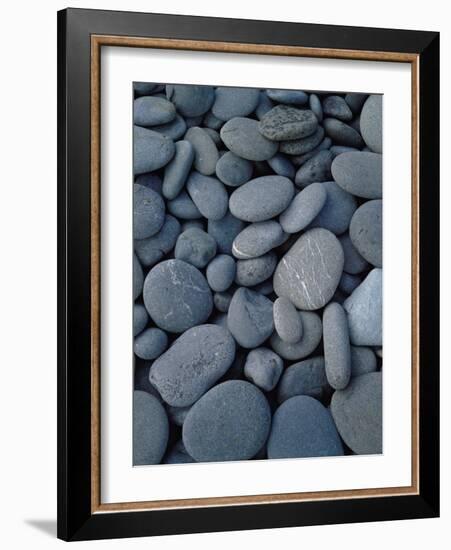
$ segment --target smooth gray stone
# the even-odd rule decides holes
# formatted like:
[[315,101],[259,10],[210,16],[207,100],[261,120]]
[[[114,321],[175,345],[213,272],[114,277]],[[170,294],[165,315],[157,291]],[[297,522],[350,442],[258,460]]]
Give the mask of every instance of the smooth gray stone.
[[342,438],[348,447],[357,454],[382,454],[382,375],[379,371],[352,378],[346,389],[335,392],[332,397],[330,409],[337,428]]
[[186,185],[187,192],[194,203],[202,215],[209,220],[220,220],[226,215],[228,207],[228,195],[223,183],[214,177],[202,175],[198,172],[193,171],[189,176]]
[[194,150],[194,168],[200,173],[206,176],[214,174],[219,156],[216,145],[210,135],[202,128],[196,126],[190,128],[186,133],[184,139],[189,142],[190,142]]
[[240,157],[229,151],[220,157],[216,165],[216,176],[225,184],[233,187],[237,187],[247,182],[252,177],[253,167],[252,163],[250,161]]
[[275,300],[273,307],[274,322],[275,330],[279,337],[285,342],[289,344],[295,344],[301,340],[303,333],[302,320],[292,302],[288,298],[280,297]]
[[219,220],[208,219],[208,233],[214,237],[217,243],[218,253],[228,254],[231,255],[233,242],[236,236],[241,232],[245,225],[243,221],[233,216],[229,210],[228,210],[224,217]]
[[296,195],[286,210],[279,216],[279,222],[283,230],[287,233],[297,233],[309,225],[319,213],[325,204],[327,197],[327,193],[325,187],[320,183],[312,183]]
[[219,130],[222,126],[224,123],[224,121],[218,118],[210,111],[204,115],[203,122],[203,126],[210,129]]
[[259,90],[254,88],[222,87],[216,87],[216,97],[212,107],[212,112],[219,120],[227,121],[235,117],[244,117],[252,113],[255,109],[259,101]]
[[278,149],[278,143],[270,141],[260,133],[258,121],[249,118],[239,117],[235,117],[225,123],[220,132],[221,138],[228,149],[237,155],[245,159],[253,161],[260,161],[267,160],[275,155]]
[[343,389],[348,385],[351,375],[351,354],[349,338],[349,331],[346,313],[340,304],[333,302],[327,305],[323,313],[323,338],[325,367],[327,379],[331,387],[337,390]]
[[234,294],[228,312],[228,327],[238,344],[245,348],[253,348],[259,346],[270,336],[274,329],[273,316],[273,304],[268,298],[254,291],[241,287]]
[[324,357],[318,356],[290,365],[284,372],[279,383],[277,396],[279,404],[297,395],[307,395],[320,400],[330,393],[331,389],[327,380],[325,369]]
[[344,454],[343,447],[330,412],[317,400],[309,396],[302,395],[290,398],[279,406],[273,417],[271,431],[267,445],[268,459],[332,456],[339,456]]
[[352,243],[348,232],[339,237],[340,242],[342,246],[344,253],[344,272],[354,275],[359,274],[366,270],[369,264],[367,262],[359,253]]
[[203,268],[215,257],[217,247],[215,239],[203,230],[196,228],[191,228],[181,233],[178,238],[176,243],[174,255],[176,259],[184,261],[198,268]]
[[376,153],[356,151],[358,152],[346,152],[339,155],[333,160],[331,168],[332,175],[337,184],[346,191],[359,197],[370,199],[382,198],[382,155]]
[[185,120],[178,114],[176,114],[176,117],[170,122],[166,124],[152,127],[152,130],[175,141],[178,140],[185,134],[187,127]]
[[135,301],[139,297],[143,290],[144,276],[142,268],[140,263],[136,255],[137,254],[133,254],[133,296]]
[[134,124],[141,126],[152,126],[165,124],[173,120],[176,115],[176,111],[174,105],[170,102],[163,98],[154,96],[144,96],[134,100],[133,110]]
[[179,440],[169,451],[166,455],[163,461],[164,464],[176,464],[195,463],[194,459],[189,455],[184,446],[182,440]]
[[279,223],[273,220],[260,222],[253,223],[244,228],[236,237],[233,243],[232,250],[233,256],[239,259],[252,259],[263,255],[279,245],[284,241],[286,236],[283,231]]
[[150,384],[148,376],[151,362],[144,362],[138,359],[135,359],[134,378],[134,390],[138,390],[146,392],[152,395],[157,398],[160,403],[164,403],[162,399],[156,388]]
[[350,337],[351,344],[358,346],[382,346],[382,269],[374,268],[367,276],[364,280],[344,302],[343,307],[347,311]]
[[273,251],[256,258],[245,260],[238,260],[236,264],[236,272],[235,281],[237,285],[248,287],[253,287],[267,280],[273,273],[277,264],[277,256]]
[[294,188],[293,183],[289,179],[282,176],[263,176],[251,180],[244,184],[233,192],[230,197],[229,204],[230,210],[234,216],[244,221],[251,222],[256,222],[269,220],[284,211],[290,203],[294,195]]
[[273,283],[275,292],[279,297],[283,296],[291,300],[298,309],[307,310],[315,310],[321,308],[329,302],[337,288],[343,270],[344,256],[342,248],[338,240],[332,232],[322,228],[317,228],[309,230],[300,236],[296,242],[280,261],[275,271]]
[[135,183],[142,186],[150,189],[161,195],[162,193],[162,183],[161,179],[159,175],[154,173],[146,173],[140,175],[135,179]]
[[310,94],[309,99],[309,106],[311,110],[312,110],[319,122],[321,122],[323,118],[323,112],[321,102],[317,95],[315,94]]
[[182,140],[175,143],[175,154],[172,160],[165,168],[163,184],[162,189],[162,193],[165,198],[169,200],[175,199],[182,189],[185,183],[192,166],[194,159],[194,149],[192,145],[189,141]]
[[198,208],[191,199],[185,190],[182,190],[174,200],[167,201],[167,207],[170,213],[176,217],[182,220],[193,220],[197,219],[202,218],[202,215]]
[[360,113],[360,112],[365,101],[368,95],[363,93],[348,93],[345,97],[346,102],[354,114]]
[[268,278],[264,281],[253,286],[252,289],[259,293],[264,295],[267,296],[271,295],[273,293],[273,289],[272,280]]
[[176,218],[168,214],[165,218],[163,225],[158,233],[146,239],[134,240],[134,246],[136,254],[142,264],[147,267],[152,266],[162,259],[164,255],[170,252],[174,247],[178,236],[181,230],[180,224]]
[[283,154],[277,154],[267,161],[268,164],[274,172],[278,175],[287,177],[290,179],[294,179],[295,175],[295,168],[291,161]]
[[[219,132],[213,129],[205,127],[203,129],[210,137],[213,141],[216,147],[218,148],[223,145],[222,144],[222,140],[221,140]],[[218,159],[219,157],[219,150],[218,152]]]
[[150,237],[158,233],[163,225],[165,218],[165,205],[163,200],[159,194],[146,187],[134,183],[133,190],[133,237],[136,239],[142,239]]
[[351,376],[358,376],[372,372],[377,371],[377,361],[376,356],[374,352],[371,348],[367,347],[359,346],[351,346]]
[[343,153],[352,152],[359,152],[359,150],[353,147],[344,146],[340,145],[336,145],[329,148],[330,152],[333,154],[334,159],[339,155]]
[[311,151],[317,147],[323,140],[324,136],[324,130],[322,126],[318,126],[315,132],[309,136],[301,139],[296,140],[284,141],[280,143],[280,152],[285,153],[289,155],[303,155]]
[[259,125],[259,130],[264,136],[273,141],[284,141],[304,138],[314,133],[318,126],[318,120],[312,111],[307,109],[303,110],[286,105],[277,105],[263,116]]
[[382,143],[382,95],[370,95],[363,106],[360,118],[360,130],[363,138],[367,146],[373,151],[377,153],[382,153],[383,144]]
[[193,266],[181,260],[173,259],[162,262],[153,267],[145,279],[143,292],[144,304],[150,316],[158,327],[169,332],[178,333],[205,322],[211,313],[213,306],[212,294],[204,275]]
[[271,413],[269,405],[263,393],[254,385],[248,382],[239,380],[228,380],[216,386],[206,393],[192,408],[188,414],[183,426],[183,441],[187,451],[197,462],[205,462],[243,460],[247,460],[253,457],[263,446],[268,436],[271,422]]
[[170,421],[177,426],[182,426],[191,407],[192,406],[180,407],[174,407],[170,405],[166,405],[166,411]]
[[364,145],[363,139],[357,131],[349,125],[335,118],[324,118],[323,125],[327,135],[333,139],[336,144],[354,147],[361,149]]
[[188,130],[189,129],[193,127],[198,127],[202,122],[203,116],[201,115],[197,115],[199,116],[189,117],[185,117],[185,122]]
[[303,328],[303,335],[300,341],[294,344],[289,344],[285,342],[279,337],[277,333],[273,334],[270,341],[271,346],[276,353],[286,360],[297,361],[306,357],[312,353],[317,347],[321,340],[322,334],[322,323],[319,315],[313,312],[305,311],[300,311],[299,314]]
[[184,85],[178,84],[176,85],[166,85],[166,93],[167,97],[175,106],[178,112],[185,117],[197,117],[203,115],[209,110],[213,103],[215,98],[215,93],[214,88],[210,86],[190,85]]
[[[232,294],[229,292],[216,292],[213,298],[215,307],[219,312],[223,313],[227,313],[232,299]],[[227,316],[225,316],[224,326],[227,327]]]
[[140,82],[134,82],[133,85],[133,89],[136,95],[148,95],[154,92],[158,86],[159,85],[154,83]]
[[160,329],[156,328],[148,328],[134,339],[134,353],[140,358],[146,360],[152,360],[158,357],[166,350],[168,343],[168,339],[166,333]]
[[216,292],[224,292],[231,286],[235,278],[236,270],[236,265],[235,261],[230,255],[218,255],[208,264],[206,272],[206,277],[211,289]]
[[264,391],[270,391],[274,389],[278,382],[283,370],[283,362],[281,358],[271,350],[267,348],[261,347],[250,351],[246,359],[244,370],[244,374],[247,379]]
[[315,148],[305,154],[293,156],[291,158],[294,166],[299,167],[309,160],[315,156],[318,152],[330,149],[331,147],[332,141],[329,137],[325,137]]
[[133,336],[136,336],[142,332],[145,328],[149,319],[147,312],[145,308],[142,304],[134,304],[133,309]]
[[348,295],[350,294],[361,284],[362,280],[359,276],[349,274],[344,271],[339,283],[339,289],[343,292]]
[[175,147],[172,139],[152,130],[138,126],[134,126],[134,134],[133,145],[134,149],[133,158],[134,174],[138,175],[143,173],[155,171],[164,166],[170,161],[175,153]]
[[337,235],[340,235],[348,229],[352,218],[357,208],[357,203],[354,197],[345,191],[334,182],[322,182],[327,194],[327,199],[321,211],[311,224],[311,227],[321,227],[327,229]]
[[341,120],[345,122],[352,120],[353,114],[350,108],[342,97],[333,95],[325,98],[322,103],[323,112],[325,116],[335,118]]
[[382,267],[382,254],[383,250],[382,235],[382,200],[371,200],[361,205],[355,212],[350,222],[349,233],[352,243],[363,258],[376,267]]
[[176,339],[170,348],[152,364],[149,374],[149,380],[158,390],[165,402],[176,407],[185,407],[193,404],[224,374],[231,365],[235,356],[235,343],[229,331],[219,326],[211,324],[193,326]]
[[266,113],[272,109],[274,105],[272,101],[270,99],[265,91],[260,91],[259,101],[255,110],[255,114],[258,120],[261,120]]
[[315,155],[301,166],[296,173],[295,180],[296,185],[302,188],[304,188],[312,183],[328,181],[331,179],[331,166],[333,159],[333,155],[327,150],[322,150]]
[[133,402],[133,465],[160,464],[166,449],[169,433],[169,425],[166,413],[163,407],[156,397],[144,391],[134,391]]
[[193,229],[194,228],[202,230],[205,230],[205,225],[203,220],[201,219],[198,219],[194,220],[188,220],[184,221],[181,225],[181,232],[183,232],[189,229]]
[[267,93],[268,97],[272,100],[281,103],[299,105],[305,105],[309,100],[308,94],[303,91],[293,90],[269,89],[268,88]]

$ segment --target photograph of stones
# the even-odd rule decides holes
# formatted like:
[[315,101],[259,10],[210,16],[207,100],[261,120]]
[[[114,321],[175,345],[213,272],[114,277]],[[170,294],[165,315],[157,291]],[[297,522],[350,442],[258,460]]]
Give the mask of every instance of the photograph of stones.
[[135,82],[133,92],[134,142],[134,212],[133,305],[134,356],[133,465],[168,464],[379,454],[382,450],[382,96],[368,93],[243,88]]

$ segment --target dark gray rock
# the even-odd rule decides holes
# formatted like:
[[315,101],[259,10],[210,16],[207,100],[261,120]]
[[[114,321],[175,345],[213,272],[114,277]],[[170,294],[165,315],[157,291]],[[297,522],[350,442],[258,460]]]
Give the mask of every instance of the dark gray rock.
[[265,91],[260,91],[259,101],[255,110],[255,114],[258,120],[261,120],[265,114],[273,108],[274,104],[268,96]]
[[312,183],[295,196],[288,208],[280,215],[279,222],[283,230],[287,233],[297,233],[309,225],[319,213],[325,204],[327,197],[327,193],[325,187],[320,183]]
[[176,111],[174,105],[170,102],[163,98],[154,96],[144,96],[134,100],[133,112],[134,120],[134,124],[141,126],[152,126],[165,124],[173,120],[176,115]]
[[318,120],[311,110],[302,110],[286,105],[277,105],[263,116],[260,122],[259,127],[260,131],[264,136],[273,141],[284,141],[304,138],[314,133],[318,126]]
[[206,277],[211,289],[216,292],[224,292],[231,286],[235,278],[236,270],[236,265],[235,261],[231,256],[219,254],[208,265],[206,272]]
[[144,276],[142,268],[140,263],[136,255],[137,254],[133,254],[133,296],[135,301],[139,297],[143,290]]
[[286,177],[290,179],[294,179],[295,175],[295,168],[291,161],[283,154],[277,154],[267,161],[268,164],[274,172],[275,174]]
[[166,413],[163,407],[156,397],[146,392],[140,391],[134,391],[133,402],[133,465],[160,464],[166,449],[169,433],[169,425]]
[[315,148],[308,152],[300,155],[296,155],[291,157],[292,162],[296,167],[300,167],[306,162],[315,156],[318,152],[326,150],[331,149],[332,140],[328,137],[325,137]]
[[326,376],[331,387],[337,390],[343,389],[348,385],[351,375],[351,354],[349,338],[349,332],[346,312],[339,303],[332,302],[324,309],[323,316],[323,337],[324,353]]
[[307,311],[300,311],[299,314],[303,328],[303,335],[300,341],[294,344],[289,344],[285,342],[279,337],[277,333],[273,334],[270,341],[271,346],[275,352],[283,358],[292,361],[296,361],[304,358],[311,354],[317,347],[321,341],[322,333],[322,325],[320,317],[316,313]]
[[159,194],[146,187],[134,183],[133,194],[133,235],[135,239],[142,239],[150,237],[156,234],[161,228],[165,219],[165,205],[163,200]]
[[134,149],[133,158],[134,174],[138,175],[143,173],[155,171],[164,166],[171,160],[175,152],[175,147],[172,139],[165,136],[152,130],[138,126],[134,126],[134,134],[133,145]]
[[176,117],[170,122],[166,124],[152,127],[152,130],[162,135],[175,141],[178,140],[185,134],[187,127],[186,123],[183,117],[176,113]]
[[280,380],[278,387],[278,401],[281,403],[297,395],[307,395],[320,400],[330,393],[331,389],[328,383],[325,370],[324,358],[320,356],[307,359],[289,366],[284,372]]
[[192,228],[203,230],[205,229],[205,225],[203,219],[197,219],[195,220],[188,220],[184,221],[181,225],[181,232],[183,232],[189,229],[194,229]]
[[136,336],[142,332],[145,328],[149,319],[147,312],[145,308],[142,304],[134,304],[133,309],[133,336]]
[[343,292],[348,295],[350,294],[361,284],[362,280],[359,276],[350,274],[343,272],[339,285],[339,289]]
[[359,346],[351,346],[351,376],[358,376],[372,372],[377,371],[377,361],[376,356],[374,352],[371,348],[367,347]]
[[337,391],[333,394],[330,409],[337,428],[346,445],[357,454],[382,454],[382,376],[380,372],[375,372],[354,377],[346,389]]
[[239,288],[234,294],[228,312],[228,327],[238,344],[245,348],[253,348],[259,346],[270,336],[274,329],[273,316],[273,305],[271,301],[264,296],[246,288]]
[[243,221],[233,216],[229,210],[228,210],[225,216],[219,220],[208,219],[208,233],[214,237],[217,243],[218,251],[220,253],[231,255],[233,242],[236,236],[241,232],[245,225]]
[[151,362],[147,362],[137,359],[135,360],[134,377],[134,389],[147,392],[157,398],[160,403],[164,403],[162,399],[156,388],[150,384],[149,379],[149,371]]
[[364,143],[361,136],[354,128],[343,122],[334,118],[327,118],[322,122],[327,135],[333,139],[336,144],[349,146],[358,148],[359,149],[363,147]]
[[175,154],[172,160],[165,168],[162,192],[166,199],[171,200],[175,198],[181,191],[185,183],[192,166],[194,159],[194,149],[190,142],[182,140],[175,144]]
[[327,193],[327,198],[323,207],[318,215],[311,224],[311,227],[321,227],[329,230],[339,236],[348,229],[352,218],[357,208],[357,203],[354,197],[345,191],[333,181],[322,183]]
[[253,287],[267,280],[273,273],[277,264],[277,254],[270,252],[262,256],[253,259],[243,260],[238,260],[236,264],[236,272],[235,281],[238,285],[248,287]]
[[308,94],[303,91],[293,90],[272,89],[268,89],[267,94],[270,99],[279,103],[291,104],[298,105],[305,105],[309,100]]
[[322,105],[323,112],[325,116],[335,118],[345,122],[352,120],[353,114],[350,108],[344,99],[340,96],[333,95],[327,97],[323,100]]
[[344,253],[344,270],[345,272],[353,275],[362,273],[364,271],[368,268],[368,264],[366,260],[361,256],[354,246],[349,236],[349,233],[345,233],[339,237],[340,242],[342,246]]
[[353,147],[351,147],[340,145],[335,145],[329,148],[330,152],[333,154],[334,158],[343,153],[352,152],[359,152],[359,150]]
[[180,407],[174,407],[166,404],[166,411],[170,421],[177,426],[182,426],[191,407],[192,406]]
[[[229,292],[216,292],[213,298],[215,307],[219,312],[223,313],[227,313],[232,299],[232,294]],[[224,321],[224,326],[227,327],[227,316],[225,316]]]
[[166,350],[168,343],[168,339],[166,333],[160,329],[156,328],[148,328],[134,339],[134,353],[140,358],[146,360],[152,360],[158,357]]
[[186,192],[187,191],[182,190],[177,196],[176,198],[167,202],[167,207],[170,213],[180,219],[185,220],[193,220],[197,219],[202,218],[202,215],[197,207]]
[[218,118],[210,111],[204,115],[203,122],[203,126],[210,129],[219,130],[222,126],[224,123],[224,121]]
[[298,312],[290,300],[284,297],[280,297],[275,300],[273,307],[274,323],[276,332],[281,339],[288,344],[295,344],[301,340],[303,333],[302,320]]
[[193,404],[224,374],[231,365],[235,356],[235,343],[230,333],[224,328],[210,324],[192,327],[177,338],[169,349],[152,364],[149,374],[149,380],[158,390],[165,402],[175,407],[185,407]]
[[[216,147],[218,148],[222,146],[222,140],[221,140],[219,132],[213,129],[205,127],[203,129],[210,137],[213,141]],[[219,157],[219,151],[218,153],[218,159]]]
[[355,212],[350,222],[349,233],[352,243],[363,258],[376,267],[382,267],[382,200],[372,200],[361,205]]
[[216,87],[216,97],[212,107],[212,112],[219,120],[227,121],[235,117],[244,117],[252,113],[255,109],[259,101],[259,90],[254,88],[220,87]]
[[150,189],[161,195],[162,193],[162,183],[161,179],[159,175],[155,173],[146,173],[140,175],[135,179],[135,183],[142,186]]
[[151,269],[145,280],[143,294],[145,306],[150,316],[158,327],[170,332],[179,333],[206,321],[211,313],[213,306],[211,291],[203,274],[193,266],[183,261],[175,259],[163,261]]
[[210,220],[220,220],[226,215],[228,207],[228,194],[223,184],[217,179],[213,177],[203,175],[198,172],[193,171],[189,176],[186,185],[187,191],[192,200],[203,216]]
[[220,135],[222,140],[228,149],[237,155],[247,160],[258,161],[267,160],[275,155],[278,149],[278,144],[269,140],[260,133],[258,121],[249,118],[239,117],[235,117],[228,121],[221,129]]
[[219,159],[216,166],[216,175],[225,184],[233,187],[237,187],[247,182],[251,178],[253,170],[252,164],[250,161],[240,157],[229,151],[222,155]]
[[233,256],[239,259],[252,259],[263,255],[279,245],[285,240],[286,236],[278,222],[271,220],[270,221],[258,222],[249,225],[240,232],[234,240],[232,248]]
[[279,406],[273,417],[271,431],[267,445],[268,459],[332,456],[339,456],[344,454],[342,444],[330,412],[318,401],[312,397],[303,395],[290,398]]
[[217,147],[210,135],[202,128],[196,126],[190,128],[186,133],[184,139],[189,142],[190,142],[194,150],[194,168],[200,173],[206,176],[211,175],[215,173],[216,164],[219,158]]
[[333,159],[333,155],[327,150],[322,150],[315,155],[301,166],[296,173],[295,182],[299,187],[304,188],[310,184],[316,182],[322,182],[330,180],[331,176],[331,166]]
[[210,235],[201,229],[193,228],[187,230],[180,234],[177,240],[175,248],[175,259],[182,260],[198,268],[204,268],[215,256],[217,247],[215,239]]
[[153,83],[141,82],[134,82],[133,85],[133,89],[136,95],[149,95],[154,92],[158,88],[158,84]]
[[181,229],[180,224],[177,219],[170,215],[166,215],[163,225],[158,233],[146,239],[134,240],[134,246],[136,254],[142,264],[147,267],[152,266],[162,259],[164,255],[168,253],[174,248],[176,241]]
[[245,460],[252,458],[263,446],[268,436],[271,422],[271,414],[269,405],[263,393],[255,386],[246,381],[236,380],[229,380],[216,386],[206,393],[192,408],[188,414],[183,426],[183,442],[189,454],[198,462]]
[[354,114],[360,113],[363,105],[368,95],[363,93],[348,93],[345,97],[346,102]]
[[373,151],[377,153],[382,153],[382,95],[370,95],[363,106],[360,118],[360,128],[362,136],[367,146]]
[[321,122],[323,118],[323,112],[321,102],[317,95],[315,94],[310,94],[309,99],[309,106],[311,110],[312,110],[319,122]]
[[214,88],[210,86],[186,85],[176,84],[178,85],[166,85],[166,93],[167,97],[175,106],[179,113],[186,117],[197,117],[203,115],[209,110],[213,103],[215,98],[215,93]]
[[333,161],[331,168],[332,175],[337,184],[346,191],[356,196],[371,199],[382,198],[382,155],[376,153],[356,151],[358,152],[348,152],[338,155]]
[[303,155],[311,151],[317,147],[323,140],[324,136],[324,130],[322,126],[318,126],[315,132],[309,136],[301,139],[281,142],[280,147],[280,152],[285,153],[289,155]]
[[163,463],[166,464],[176,464],[195,463],[194,459],[189,455],[184,446],[182,440],[179,440],[169,451],[164,458]]
[[281,358],[271,350],[267,348],[261,347],[250,351],[246,359],[244,370],[245,377],[261,389],[265,391],[270,391],[274,389],[278,382],[283,370],[283,362]]

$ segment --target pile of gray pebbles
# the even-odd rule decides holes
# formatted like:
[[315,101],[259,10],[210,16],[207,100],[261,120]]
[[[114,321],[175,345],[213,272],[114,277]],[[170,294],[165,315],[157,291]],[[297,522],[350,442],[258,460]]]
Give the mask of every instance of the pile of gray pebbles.
[[331,456],[382,453],[382,96],[364,94],[143,83],[134,83],[134,322],[134,465]]

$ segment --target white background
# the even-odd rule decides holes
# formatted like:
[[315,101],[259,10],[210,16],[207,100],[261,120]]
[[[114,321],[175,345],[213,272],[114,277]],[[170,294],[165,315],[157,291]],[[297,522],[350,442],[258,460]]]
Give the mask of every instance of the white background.
[[[1,380],[0,407],[1,429],[0,484],[1,544],[6,548],[50,549],[63,543],[55,539],[56,497],[56,10],[67,6],[62,2],[47,0],[44,4],[28,1],[2,6],[1,99],[0,226],[2,261],[0,293],[1,336],[0,355]],[[263,549],[283,546],[346,549],[367,549],[402,546],[417,550],[432,546],[443,547],[451,519],[450,468],[451,455],[450,426],[451,402],[448,389],[451,385],[450,365],[450,268],[451,202],[449,154],[451,146],[449,126],[450,118],[451,23],[443,0],[411,1],[408,5],[385,0],[363,5],[361,0],[308,2],[281,0],[274,2],[231,0],[224,2],[173,0],[158,3],[114,0],[86,2],[71,1],[71,6],[203,15],[435,30],[442,32],[442,78],[442,281],[449,281],[441,289],[443,354],[442,362],[442,519],[304,528],[119,541],[84,543],[82,547],[143,548],[152,544],[153,549],[202,549],[258,546]]]

